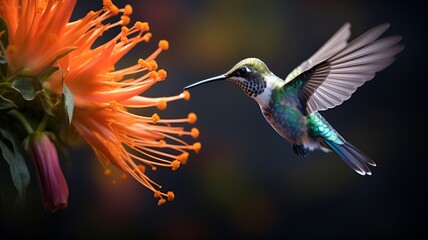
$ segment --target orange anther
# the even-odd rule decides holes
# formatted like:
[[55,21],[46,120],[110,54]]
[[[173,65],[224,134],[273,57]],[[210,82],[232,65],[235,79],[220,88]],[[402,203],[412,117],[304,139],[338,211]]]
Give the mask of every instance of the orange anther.
[[166,141],[162,139],[158,141],[160,142],[158,143],[162,146],[160,147],[164,147],[166,145]]
[[181,164],[186,164],[187,160],[188,160],[189,154],[188,152],[185,152],[183,153],[178,156],[177,155],[177,160],[180,161]]
[[187,101],[190,100],[190,92],[186,90],[185,90],[181,93],[183,98],[183,99]]
[[196,128],[192,128],[191,131],[191,135],[194,139],[198,138],[200,133],[198,129]]
[[142,32],[149,31],[150,27],[149,29],[149,25],[148,22],[144,22],[138,21],[134,24],[134,28],[135,27]]
[[158,80],[158,73],[155,71],[151,71],[149,74],[149,78],[153,80]]
[[131,19],[130,18],[129,16],[123,15],[121,17],[122,24],[120,25],[125,26],[129,24]]
[[152,116],[153,123],[156,124],[160,119],[159,115],[156,113],[155,112]]
[[168,50],[169,46],[169,42],[166,40],[161,40],[158,45],[161,50]]
[[105,8],[109,8],[112,4],[113,5],[112,1],[110,0],[103,0],[103,5]]
[[160,99],[157,105],[157,107],[159,110],[163,110],[166,109],[167,105],[167,103],[164,99]]
[[109,11],[114,15],[117,15],[119,12],[119,8],[115,5],[113,5],[109,7]]
[[175,195],[172,191],[168,191],[167,193],[167,197],[168,201],[172,201],[175,197]]
[[178,169],[180,166],[180,161],[176,160],[172,161],[171,164],[172,170],[174,170],[174,171]]
[[146,169],[146,167],[145,166],[140,164],[140,165],[137,166],[138,170],[142,173],[145,173]]
[[121,27],[121,32],[124,34],[126,34],[130,31],[128,27],[124,26]]
[[157,62],[155,60],[151,60],[149,63],[151,68],[149,69],[153,70],[157,70],[158,66]]
[[192,124],[196,122],[197,118],[196,114],[194,113],[189,113],[188,116],[188,123]]
[[148,33],[144,34],[143,38],[142,36],[143,41],[147,42],[151,39],[152,35],[149,31]]
[[157,72],[158,74],[158,76],[160,80],[164,80],[167,76],[167,71],[163,70],[165,69],[161,69]]
[[165,199],[159,199],[158,204],[159,206],[164,204],[166,201]]
[[142,67],[148,69],[150,72],[150,64],[146,63],[148,62],[146,61],[145,60],[140,58],[139,60],[138,58],[138,64]]
[[132,14],[133,10],[132,6],[128,4],[127,4],[124,9],[124,15],[128,16]]
[[192,147],[194,148],[192,149],[196,152],[194,153],[198,153],[200,151],[201,147],[201,143],[199,142],[195,142],[197,143],[194,143]]

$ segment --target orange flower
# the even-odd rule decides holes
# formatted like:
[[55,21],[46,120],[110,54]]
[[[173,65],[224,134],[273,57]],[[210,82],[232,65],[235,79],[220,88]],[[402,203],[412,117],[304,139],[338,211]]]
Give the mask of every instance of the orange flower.
[[[193,112],[180,119],[164,119],[151,109],[156,108],[162,110],[166,108],[168,102],[183,99],[187,100],[191,97],[187,91],[175,96],[156,98],[151,98],[140,96],[154,84],[165,79],[168,75],[165,70],[159,69],[155,59],[163,51],[169,49],[167,40],[160,40],[158,49],[145,59],[140,59],[132,66],[122,69],[115,69],[115,64],[138,43],[150,41],[149,23],[138,21],[129,27],[132,8],[129,4],[120,9],[109,0],[103,0],[103,8],[97,12],[91,11],[83,18],[73,22],[68,22],[76,2],[75,0],[28,1],[9,0],[1,1],[0,12],[7,22],[10,34],[6,57],[10,72],[21,71],[21,74],[37,75],[56,64],[62,70],[53,73],[42,85],[58,98],[62,97],[63,81],[70,91],[74,101],[74,108],[71,124],[74,130],[89,144],[104,167],[106,176],[111,174],[110,164],[114,165],[127,174],[131,175],[142,184],[154,192],[155,197],[159,198],[158,205],[174,198],[173,192],[160,192],[161,186],[147,176],[146,166],[155,171],[157,167],[166,167],[176,171],[181,164],[185,164],[190,151],[198,152],[202,145],[198,142],[190,144],[180,138],[186,135],[197,138],[200,132],[195,128],[186,131],[181,125],[188,123],[193,124],[196,120],[196,116]],[[94,46],[94,42],[105,32],[113,28],[119,28],[120,32],[112,39],[98,46]],[[129,108],[147,109],[153,113],[149,116],[142,116],[129,112]],[[117,22],[107,23],[115,15],[121,15]]]
[[14,73],[20,70],[22,75],[36,76],[52,66],[58,58],[69,52],[74,48],[73,44],[79,36],[78,33],[68,31],[72,28],[67,24],[69,20],[76,2],[75,0],[61,1],[53,1],[31,0],[24,1],[20,0],[2,0],[0,3],[0,15],[7,23],[9,39],[9,44],[4,54],[8,60],[8,68],[9,72]]

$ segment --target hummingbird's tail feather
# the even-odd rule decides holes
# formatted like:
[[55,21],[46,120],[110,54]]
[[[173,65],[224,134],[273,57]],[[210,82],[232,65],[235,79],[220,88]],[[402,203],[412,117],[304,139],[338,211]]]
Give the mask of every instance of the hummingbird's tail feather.
[[328,146],[337,154],[353,169],[358,173],[362,175],[372,175],[368,165],[376,166],[373,160],[351,144],[345,141],[345,143],[341,144],[335,143],[335,142],[324,139],[325,144]]

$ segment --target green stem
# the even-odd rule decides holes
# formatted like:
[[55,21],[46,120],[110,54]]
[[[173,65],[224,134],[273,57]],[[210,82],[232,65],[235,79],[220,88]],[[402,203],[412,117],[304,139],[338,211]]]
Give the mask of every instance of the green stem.
[[4,53],[1,55],[5,56],[6,54],[6,50],[1,41],[0,42],[0,52]]
[[40,132],[44,131],[45,128],[47,124],[50,117],[48,117],[50,116],[46,113],[45,112],[42,120],[37,128],[38,129],[35,131]]
[[30,124],[27,120],[24,115],[17,110],[16,109],[12,109],[7,113],[13,116],[18,120],[19,120],[24,127],[28,134],[32,134],[34,131]]

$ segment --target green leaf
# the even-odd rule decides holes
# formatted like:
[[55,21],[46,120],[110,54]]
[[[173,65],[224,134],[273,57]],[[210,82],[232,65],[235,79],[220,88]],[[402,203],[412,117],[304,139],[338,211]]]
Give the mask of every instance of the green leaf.
[[0,40],[2,44],[4,49],[6,49],[9,43],[8,33],[7,24],[5,20],[1,17],[0,18],[0,34],[2,33],[1,37],[0,35]]
[[68,119],[68,123],[71,124],[73,114],[74,106],[74,98],[71,92],[63,80],[62,89],[62,102],[65,114]]
[[7,99],[0,95],[0,110],[7,110],[15,108],[17,108],[16,104],[12,101],[8,99]]
[[9,43],[8,33],[7,24],[5,20],[1,17],[0,18],[0,50],[1,54],[0,59],[0,79],[4,79],[6,77],[7,71],[7,59],[4,52],[6,49]]
[[20,204],[25,197],[26,190],[29,184],[30,180],[30,175],[27,166],[23,157],[21,153],[22,149],[21,147],[21,142],[17,139],[11,134],[10,130],[0,129],[0,148],[3,158],[5,159],[9,166],[13,182],[17,191],[17,203]]
[[0,65],[2,65],[7,64],[7,60],[5,56],[0,56]]
[[34,99],[39,92],[43,91],[43,87],[40,82],[36,79],[33,79],[24,77],[13,82],[12,87],[21,93],[21,94],[25,100],[30,101],[34,100]]
[[53,73],[59,70],[59,67],[52,67],[39,74],[38,78],[39,82],[43,82],[47,80]]
[[72,125],[71,124],[73,114],[74,106],[74,98],[70,90],[67,85],[66,85],[64,80],[63,73],[62,69],[59,67],[60,74],[62,78],[62,104],[64,112],[65,113],[68,120],[68,126]]
[[[55,109],[57,105],[56,103],[57,101],[59,105],[59,100],[55,100],[51,98],[51,97],[47,91],[43,91],[43,94],[39,94],[38,96],[42,105],[44,112],[53,117],[59,117],[57,116],[57,112]],[[53,102],[54,101],[56,102]]]

